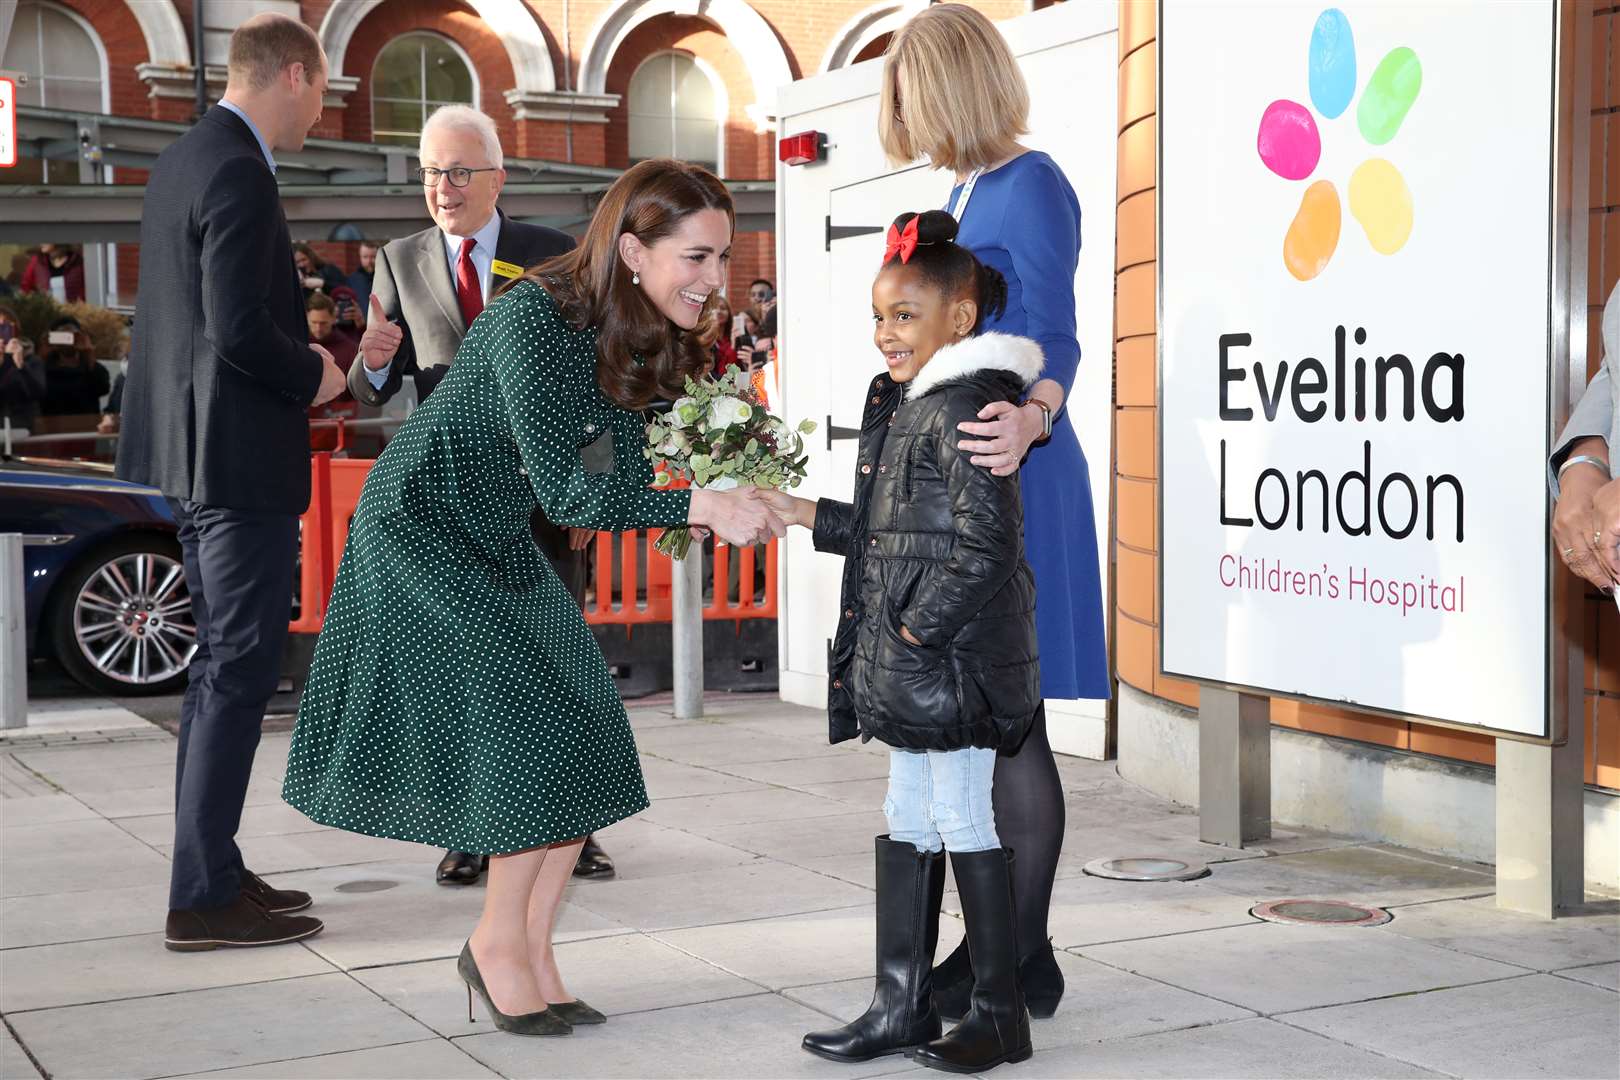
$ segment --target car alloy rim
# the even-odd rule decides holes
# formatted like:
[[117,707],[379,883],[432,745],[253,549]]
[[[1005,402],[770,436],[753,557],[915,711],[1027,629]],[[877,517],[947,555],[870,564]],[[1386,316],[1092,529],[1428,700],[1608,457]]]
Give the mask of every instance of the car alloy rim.
[[102,674],[121,683],[137,686],[153,685],[174,677],[186,667],[197,647],[196,631],[182,566],[178,561],[160,553],[140,552],[121,556],[102,565],[82,587],[73,607],[75,638],[83,656]]

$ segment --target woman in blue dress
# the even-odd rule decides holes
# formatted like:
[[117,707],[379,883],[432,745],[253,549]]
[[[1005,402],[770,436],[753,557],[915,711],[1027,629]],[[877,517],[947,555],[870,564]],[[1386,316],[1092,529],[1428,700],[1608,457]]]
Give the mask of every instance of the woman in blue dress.
[[[980,414],[981,422],[964,424],[962,449],[975,452],[974,462],[1003,475],[1020,469],[1027,554],[1036,581],[1042,698],[1107,698],[1111,694],[1093,505],[1086,459],[1064,403],[1072,390],[1081,354],[1076,336],[1074,283],[1080,244],[1080,206],[1071,185],[1051,157],[1016,142],[1027,130],[1028,90],[1007,42],[984,15],[963,4],[936,4],[915,15],[896,35],[885,57],[879,130],[884,149],[896,165],[926,157],[936,169],[950,169],[957,179],[947,207],[961,222],[957,241],[1008,281],[1006,311],[986,323],[985,330],[1032,338],[1042,345],[1046,369],[1021,403],[992,402]],[[1031,1016],[1052,1016],[1064,989],[1047,933],[1047,918],[1065,824],[1063,791],[1047,735],[1044,706],[1022,748],[997,760],[994,784],[994,819],[1004,845],[1016,852],[1013,875],[1022,981]],[[971,963],[964,944],[934,971],[934,998],[946,1019],[964,1015],[973,985]]]

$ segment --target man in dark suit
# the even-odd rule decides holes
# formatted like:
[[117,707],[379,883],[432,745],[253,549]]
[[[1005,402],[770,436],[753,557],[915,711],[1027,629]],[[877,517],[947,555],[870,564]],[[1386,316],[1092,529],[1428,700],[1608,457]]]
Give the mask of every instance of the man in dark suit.
[[[387,244],[377,255],[367,330],[361,340],[362,361],[349,369],[349,389],[358,402],[380,407],[402,388],[404,375],[413,374],[419,399],[425,399],[446,375],[469,326],[502,283],[530,267],[571,249],[574,241],[560,231],[510,220],[496,206],[505,178],[502,151],[494,124],[487,115],[467,106],[442,106],[427,119],[419,146],[420,173],[432,227]],[[536,509],[533,521],[536,542],[550,557],[564,582],[579,599],[584,589],[584,549],[591,533],[555,527]],[[437,880],[443,884],[475,884],[488,864],[486,854],[448,851],[437,867]],[[613,861],[588,837],[575,864],[575,877],[613,876]]]
[[[124,397],[117,475],[162,489],[176,514],[197,636],[178,740],[175,833],[165,945],[176,952],[275,944],[305,939],[323,928],[318,919],[288,914],[310,905],[308,893],[274,889],[245,867],[235,841],[265,708],[275,688],[290,615],[299,519],[310,498],[308,409],[342,393],[345,377],[326,350],[308,343],[303,301],[274,175],[276,150],[298,150],[320,115],[327,81],[326,59],[312,30],[284,16],[264,13],[241,24],[230,40],[228,83],[222,101],[160,156],[147,183],[142,219],[139,307]],[[126,615],[140,649],[140,622],[160,614],[160,583],[152,583],[147,609]]]

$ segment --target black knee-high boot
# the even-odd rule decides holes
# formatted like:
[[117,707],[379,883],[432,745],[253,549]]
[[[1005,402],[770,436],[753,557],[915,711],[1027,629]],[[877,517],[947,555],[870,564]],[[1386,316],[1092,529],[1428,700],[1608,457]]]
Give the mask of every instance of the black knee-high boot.
[[[1026,741],[1014,754],[997,756],[993,792],[996,829],[1003,846],[1014,852],[1013,887],[1018,937],[1021,949],[1020,980],[1031,1017],[1039,1020],[1053,1016],[1065,991],[1063,975],[1056,962],[1050,941],[1047,920],[1065,826],[1064,795],[1048,738],[1044,703],[1036,714]],[[936,967],[933,975],[935,1003],[946,1023],[962,1017],[968,1009],[973,982],[973,972],[965,941]]]
[[876,837],[876,990],[867,1012],[843,1028],[806,1034],[803,1049],[822,1057],[843,1062],[858,1062],[910,1050],[939,1037],[943,1025],[932,1004],[931,976],[945,876],[944,852],[925,854],[909,843],[897,843],[884,836]]
[[1018,978],[1018,955],[1010,873],[1011,853],[999,848],[979,852],[951,854],[962,907],[974,978],[969,1010],[960,1023],[948,1033],[913,1053],[913,1060],[928,1067],[958,1073],[978,1073],[1006,1062],[1019,1062],[1033,1054],[1028,1016]]

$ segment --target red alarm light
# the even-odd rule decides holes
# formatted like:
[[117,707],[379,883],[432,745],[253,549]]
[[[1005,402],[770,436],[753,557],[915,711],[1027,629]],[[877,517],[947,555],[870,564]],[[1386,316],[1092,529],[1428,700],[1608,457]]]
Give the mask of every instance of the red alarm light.
[[815,131],[809,131],[780,138],[778,144],[778,156],[780,161],[791,166],[813,163],[824,159],[826,155],[827,139],[826,134]]

